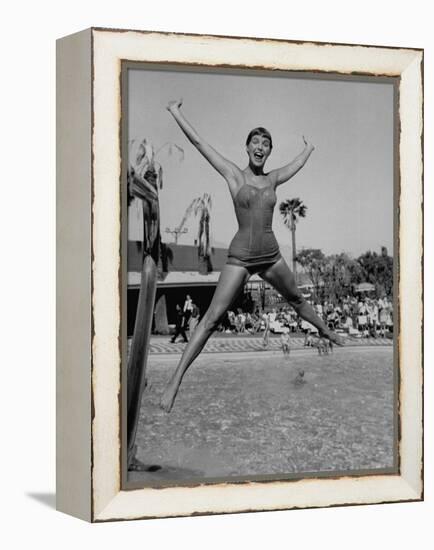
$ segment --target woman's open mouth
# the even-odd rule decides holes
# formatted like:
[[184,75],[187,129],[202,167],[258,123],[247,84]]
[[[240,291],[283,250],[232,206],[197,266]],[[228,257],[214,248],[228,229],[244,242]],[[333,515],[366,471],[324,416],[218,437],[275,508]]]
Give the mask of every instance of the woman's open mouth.
[[259,161],[262,161],[264,157],[264,154],[263,153],[255,152],[254,154],[254,158]]

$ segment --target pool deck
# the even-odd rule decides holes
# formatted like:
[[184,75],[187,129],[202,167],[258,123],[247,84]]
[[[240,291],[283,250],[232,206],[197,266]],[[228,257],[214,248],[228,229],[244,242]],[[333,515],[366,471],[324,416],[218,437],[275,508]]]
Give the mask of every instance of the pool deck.
[[[245,335],[219,334],[210,338],[205,347],[202,353],[243,352],[276,351],[281,349],[280,339],[280,335],[270,334],[268,347],[264,348],[263,343],[263,337],[254,335]],[[180,338],[178,343],[172,344],[170,341],[170,336],[157,336],[153,335],[151,341],[149,353],[152,355],[163,354],[180,354],[183,350],[185,345]],[[364,347],[393,346],[393,340],[389,338],[350,338],[342,335],[345,339],[345,347]],[[304,346],[304,335],[298,335],[290,336],[290,350],[311,349]]]

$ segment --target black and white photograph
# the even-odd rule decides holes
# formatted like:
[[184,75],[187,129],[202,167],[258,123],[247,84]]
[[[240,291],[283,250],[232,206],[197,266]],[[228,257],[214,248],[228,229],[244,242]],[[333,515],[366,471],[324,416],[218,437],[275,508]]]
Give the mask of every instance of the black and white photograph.
[[396,271],[397,123],[396,79],[228,69],[166,66],[124,62],[122,76],[123,308],[123,360],[124,466],[127,488],[217,481],[272,480],[343,475],[392,474],[398,472],[398,322],[394,276]]

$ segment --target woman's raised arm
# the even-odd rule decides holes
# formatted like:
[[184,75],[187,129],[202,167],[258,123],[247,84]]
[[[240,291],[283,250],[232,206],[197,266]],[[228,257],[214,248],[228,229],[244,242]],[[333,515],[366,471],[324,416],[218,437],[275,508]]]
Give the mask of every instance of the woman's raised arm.
[[303,135],[303,141],[305,146],[303,151],[288,164],[278,169],[272,170],[269,175],[273,179],[275,187],[287,181],[291,178],[304,166],[314,149],[315,149],[313,145],[307,142]]
[[214,168],[223,176],[231,187],[236,185],[241,173],[240,169],[233,163],[226,159],[211,146],[201,138],[195,129],[191,125],[180,110],[183,100],[169,101],[167,109],[172,115],[177,123],[188,139]]

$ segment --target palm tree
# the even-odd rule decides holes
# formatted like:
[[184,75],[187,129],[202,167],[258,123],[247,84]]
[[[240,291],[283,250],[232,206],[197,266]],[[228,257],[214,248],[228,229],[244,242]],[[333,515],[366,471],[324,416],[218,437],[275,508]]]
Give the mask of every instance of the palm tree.
[[204,193],[203,196],[193,199],[186,211],[183,219],[180,225],[184,224],[189,215],[193,214],[197,217],[199,217],[199,221],[197,242],[199,261],[199,273],[206,274],[212,269],[210,262],[211,255],[210,232],[210,213],[212,206],[212,201],[211,197],[208,193]]
[[296,239],[295,235],[296,231],[296,225],[299,218],[304,218],[306,215],[307,207],[298,197],[293,199],[288,199],[280,203],[279,208],[284,223],[291,232],[292,240],[292,265],[295,278],[297,279],[296,266]]
[[150,340],[157,285],[158,271],[158,265],[161,255],[160,214],[159,205],[159,191],[162,187],[162,181],[163,171],[161,166],[155,159],[157,153],[168,146],[170,155],[175,150],[182,160],[183,150],[174,144],[166,143],[155,154],[152,144],[145,137],[129,141],[127,182],[128,186],[128,204],[134,197],[141,201],[143,213],[143,240],[141,281],[134,329],[128,361],[127,372],[127,446],[128,466],[143,466],[136,458],[136,448],[135,441],[142,397],[146,384],[146,366]]

